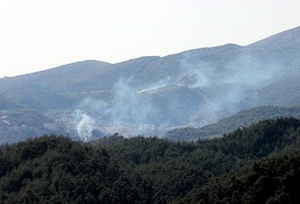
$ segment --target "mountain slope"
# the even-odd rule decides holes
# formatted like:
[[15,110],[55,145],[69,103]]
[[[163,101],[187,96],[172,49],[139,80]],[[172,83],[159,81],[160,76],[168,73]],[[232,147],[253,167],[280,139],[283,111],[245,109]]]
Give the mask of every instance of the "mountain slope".
[[[209,48],[191,50],[163,57],[151,56],[138,58],[115,64],[96,61],[84,61],[71,64],[44,71],[16,77],[0,79],[0,94],[8,100],[50,116],[56,115],[54,120],[60,120],[69,114],[69,124],[74,123],[77,131],[79,126],[89,131],[82,138],[90,138],[92,130],[102,131],[106,134],[112,134],[120,130],[131,135],[146,127],[150,127],[142,134],[156,134],[162,123],[164,131],[177,127],[188,126],[198,127],[215,122],[243,110],[260,106],[298,106],[300,102],[300,66],[300,46],[299,42],[300,28],[298,27],[280,33],[246,46],[230,44]],[[122,118],[126,115],[136,116],[138,111],[142,113],[143,119],[131,118],[125,122],[107,120],[105,128],[102,124],[104,118]],[[178,87],[172,91],[166,91],[171,87]],[[86,124],[86,118],[94,122]]]
[[239,112],[229,117],[224,118],[216,123],[204,126],[200,128],[193,128],[191,127],[175,129],[168,132],[165,137],[169,139],[176,140],[193,140],[201,138],[210,137],[223,136],[223,135],[231,132],[236,129],[241,128],[248,127],[253,124],[259,121],[267,119],[272,119],[282,117],[294,117],[300,119],[300,107],[283,107],[267,106],[259,107],[253,108]]
[[292,29],[285,31],[279,33],[271,36],[267,38],[248,45],[248,47],[251,47],[251,49],[257,49],[274,50],[279,51],[283,49],[284,48],[294,49],[299,49],[300,41],[300,35],[299,37],[300,30],[300,26],[299,26]]
[[11,109],[0,109],[0,145],[5,144],[9,144],[13,143],[17,141],[22,141],[28,138],[33,137],[40,136],[47,133],[49,134],[52,133],[61,134],[66,133],[62,124],[55,123],[52,119],[41,114],[36,111],[33,111],[29,109],[19,108],[15,108]]
[[0,109],[16,108],[18,107],[18,105],[14,103],[13,102],[8,100],[2,96],[0,96]]
[[46,112],[50,110],[59,110],[66,109],[74,104],[74,100],[72,97],[72,93],[76,93],[81,94],[81,84],[86,83],[89,79],[89,75],[93,75],[94,72],[104,66],[110,65],[108,63],[93,61],[83,61],[62,66],[44,71],[8,78],[0,79],[0,85],[4,88],[0,91],[2,95],[9,99],[31,108],[42,112]]

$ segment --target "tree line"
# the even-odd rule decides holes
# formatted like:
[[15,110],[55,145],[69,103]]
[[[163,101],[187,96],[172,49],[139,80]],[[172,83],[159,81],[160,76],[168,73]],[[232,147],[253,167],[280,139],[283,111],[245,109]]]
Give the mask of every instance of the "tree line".
[[118,135],[107,137],[88,143],[73,141],[68,137],[52,135],[47,135],[11,145],[4,145],[0,147],[0,203],[299,203],[300,198],[297,194],[300,186],[300,149],[300,120],[293,118],[279,118],[274,120],[265,120],[257,123],[247,128],[241,128],[220,138],[190,142],[176,142],[156,137],[141,137],[125,138]]

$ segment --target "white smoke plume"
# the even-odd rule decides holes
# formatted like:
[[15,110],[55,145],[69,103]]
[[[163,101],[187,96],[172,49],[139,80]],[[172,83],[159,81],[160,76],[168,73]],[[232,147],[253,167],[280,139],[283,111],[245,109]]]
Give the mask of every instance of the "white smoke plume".
[[158,89],[173,85],[176,85],[176,80],[173,79],[169,76],[164,79],[156,82],[152,84],[146,85],[148,86],[144,88],[135,92],[136,93],[141,93],[145,92],[154,91]]
[[154,127],[150,125],[150,120],[155,119],[156,110],[152,105],[150,101],[144,100],[139,94],[139,92],[129,86],[129,80],[125,81],[121,79],[114,85],[113,89],[114,93],[113,100],[108,103],[103,101],[90,98],[85,99],[79,106],[77,110],[73,114],[74,121],[77,132],[81,140],[88,140],[92,135],[93,129],[101,130],[102,133],[108,135],[121,131],[125,135],[139,134],[146,133],[149,128],[153,131]]
[[79,137],[82,141],[86,141],[90,140],[95,122],[95,120],[93,119],[85,113],[80,110],[76,110],[75,113],[75,123],[76,127],[75,128]]

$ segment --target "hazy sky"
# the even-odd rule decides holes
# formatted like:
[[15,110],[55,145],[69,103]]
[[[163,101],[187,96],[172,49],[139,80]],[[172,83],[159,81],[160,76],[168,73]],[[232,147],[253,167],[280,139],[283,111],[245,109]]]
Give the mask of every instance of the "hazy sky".
[[115,63],[142,56],[154,55],[163,56],[195,48],[210,47],[230,43],[246,45],[274,34],[300,25],[300,0],[294,0],[159,0],[61,0],[0,0],[0,77],[17,75],[50,68],[67,63],[89,59],[93,59]]

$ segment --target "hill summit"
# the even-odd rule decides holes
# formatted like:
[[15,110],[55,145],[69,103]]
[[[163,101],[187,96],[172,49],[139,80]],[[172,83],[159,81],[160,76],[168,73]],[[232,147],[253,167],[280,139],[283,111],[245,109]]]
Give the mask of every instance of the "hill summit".
[[[162,134],[176,127],[184,127],[188,126],[197,127],[212,123],[243,110],[260,106],[295,106],[300,104],[300,66],[300,26],[280,33],[246,46],[230,44],[214,47],[191,50],[163,57],[153,56],[143,57],[114,64],[92,60],[74,63],[35,73],[15,77],[0,79],[2,101],[11,101],[15,105],[32,109],[51,118],[56,125],[63,126],[67,132],[80,136],[83,141],[93,137],[93,131],[97,135],[106,135],[118,132],[128,136],[138,134]],[[9,104],[4,105],[9,108]]]

